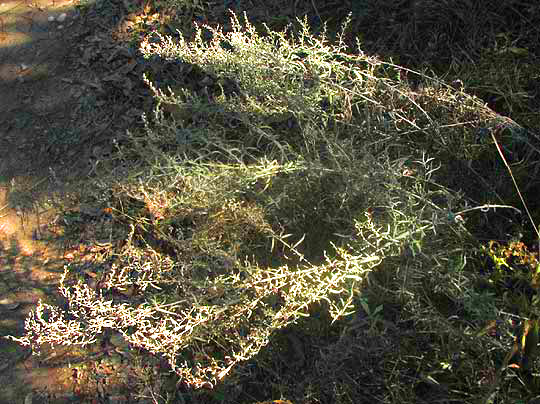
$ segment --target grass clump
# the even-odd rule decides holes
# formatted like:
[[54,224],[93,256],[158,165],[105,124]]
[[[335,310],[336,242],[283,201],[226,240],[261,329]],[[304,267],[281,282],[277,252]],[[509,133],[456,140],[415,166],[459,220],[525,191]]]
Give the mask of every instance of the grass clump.
[[540,10],[536,2],[515,0],[496,2],[487,0],[458,2],[429,0],[410,2],[380,1],[351,1],[353,16],[353,35],[361,35],[371,51],[391,57],[399,64],[434,72],[440,77],[445,77],[448,82],[460,83],[467,92],[482,98],[494,110],[503,115],[510,116],[521,125],[530,128],[535,128],[539,125],[537,87],[539,71],[536,60],[538,54]]
[[[162,36],[142,43],[141,52],[149,62],[144,79],[154,95],[156,108],[144,118],[144,129],[130,131],[118,144],[113,163],[96,168],[98,176],[85,196],[102,205],[116,230],[106,258],[91,282],[78,262],[66,267],[60,290],[69,305],[67,311],[42,303],[27,319],[25,335],[17,340],[36,349],[43,344],[91,344],[108,332],[118,333],[134,348],[163,357],[185,388],[208,388],[216,401],[233,402],[277,394],[305,401],[312,397],[321,402],[361,402],[367,393],[359,379],[370,381],[369,397],[386,402],[452,401],[473,402],[489,393],[501,359],[511,346],[511,339],[492,340],[478,333],[487,320],[497,320],[496,297],[477,286],[480,276],[474,267],[478,242],[469,228],[475,200],[453,189],[452,163],[465,167],[489,155],[492,145],[478,140],[478,132],[500,128],[502,119],[473,97],[432,78],[368,56],[347,54],[342,35],[334,45],[323,36],[314,37],[305,22],[297,35],[269,30],[263,35],[233,15],[230,32],[199,26],[193,41]],[[302,384],[294,383],[300,369],[305,369]],[[247,387],[243,393],[230,387],[241,383]],[[400,77],[415,76],[414,85]],[[373,371],[360,370],[365,362]]]

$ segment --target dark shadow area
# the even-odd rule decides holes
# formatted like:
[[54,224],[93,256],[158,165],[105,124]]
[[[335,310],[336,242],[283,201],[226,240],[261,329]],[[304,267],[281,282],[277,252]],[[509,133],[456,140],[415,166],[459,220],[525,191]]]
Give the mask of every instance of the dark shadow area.
[[73,29],[77,22],[78,13],[72,1],[53,1],[46,0],[34,2],[22,1],[3,3],[0,9],[0,90],[0,148],[2,152],[0,163],[0,182],[5,183],[17,177],[33,178],[36,183],[50,176],[49,168],[55,169],[61,165],[54,157],[51,148],[51,139],[63,130],[73,130],[73,114],[74,100],[64,81],[71,73],[67,61],[73,45],[71,41]]
[[[59,298],[57,287],[59,278],[63,271],[64,261],[46,251],[45,246],[34,243],[27,239],[21,240],[19,234],[17,238],[3,239],[0,244],[0,335],[22,336],[26,317],[36,306],[39,300],[51,304],[63,304]],[[1,389],[0,396],[0,402],[20,402],[33,389],[43,388],[52,380],[57,380],[61,376],[56,372],[50,372],[47,366],[39,363],[32,357],[30,349],[22,347],[14,342],[1,338],[0,343],[0,360],[2,364],[2,371],[0,377],[0,383],[6,387]]]
[[[84,251],[77,241],[58,233],[55,218],[42,217],[39,222],[34,214],[17,215],[17,211],[4,209],[0,221],[0,359],[1,366],[0,383],[8,387],[0,389],[0,402],[23,402],[29,394],[33,394],[34,402],[43,403],[81,402],[103,396],[102,391],[117,392],[124,387],[117,379],[128,375],[118,371],[127,354],[126,345],[106,331],[101,340],[87,346],[68,346],[44,344],[38,352],[2,337],[9,336],[20,338],[25,334],[26,322],[31,312],[35,313],[39,302],[67,311],[70,306],[58,288],[65,266],[77,261],[80,252]],[[99,273],[101,266],[87,257],[75,265],[82,276]],[[110,377],[114,372],[116,379]]]

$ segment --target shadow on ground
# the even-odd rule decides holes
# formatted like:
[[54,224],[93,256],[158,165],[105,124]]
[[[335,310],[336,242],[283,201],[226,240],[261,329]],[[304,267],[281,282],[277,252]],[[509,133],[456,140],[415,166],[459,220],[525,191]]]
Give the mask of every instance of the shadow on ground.
[[[1,197],[1,204],[4,208],[1,213],[0,225],[0,333],[2,337],[7,335],[20,336],[24,333],[25,318],[40,300],[51,303],[59,303],[58,298],[57,283],[63,271],[63,262],[60,251],[40,241],[40,225],[48,220],[47,215],[24,214],[6,206],[7,193],[4,187]],[[55,369],[31,356],[30,348],[23,348],[14,342],[1,338],[0,343],[0,361],[2,368],[0,375],[0,383],[3,387],[0,392],[0,402],[13,403],[23,402],[24,398],[34,390],[42,390],[53,386],[58,392],[65,388],[64,382],[66,369]]]
[[[74,46],[70,41],[77,26],[78,13],[72,0],[39,0],[35,1],[9,1],[0,3],[0,239],[0,335],[22,336],[26,317],[39,301],[59,303],[57,285],[65,263],[62,247],[44,243],[46,224],[54,219],[55,209],[39,207],[37,201],[42,200],[47,193],[63,193],[66,168],[53,149],[54,143],[50,139],[76,127],[72,120],[77,101],[68,85],[74,73],[66,63]],[[73,371],[68,365],[54,360],[68,353],[67,348],[50,351],[38,359],[31,354],[30,348],[24,348],[12,341],[2,338],[0,342],[0,403],[22,403],[33,394],[35,403],[46,399],[44,392],[57,393],[56,400],[74,398]],[[71,348],[68,355],[73,358],[78,353]]]

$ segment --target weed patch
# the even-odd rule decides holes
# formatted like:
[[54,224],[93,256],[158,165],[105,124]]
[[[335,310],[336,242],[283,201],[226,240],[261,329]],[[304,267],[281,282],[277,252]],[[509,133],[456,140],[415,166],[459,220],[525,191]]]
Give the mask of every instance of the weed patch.
[[[41,302],[27,320],[25,336],[13,339],[37,352],[42,344],[85,345],[118,335],[135,351],[161,359],[174,375],[167,383],[140,370],[139,378],[170,397],[208,395],[208,400],[231,402],[278,395],[302,402],[363,402],[366,398],[388,402],[453,401],[468,402],[491,397],[510,361],[506,357],[514,342],[507,318],[523,315],[523,308],[500,287],[511,279],[532,284],[522,291],[531,299],[537,275],[507,275],[502,269],[510,250],[493,245],[487,254],[496,264],[489,280],[477,269],[483,259],[477,233],[490,224],[488,214],[513,207],[502,203],[510,182],[498,172],[479,173],[477,168],[494,160],[493,144],[486,132],[517,140],[518,124],[495,113],[477,98],[425,74],[362,54],[350,55],[345,42],[346,22],[335,43],[311,33],[306,21],[299,21],[299,32],[260,30],[233,14],[228,31],[203,25],[196,27],[194,39],[154,34],[141,43],[145,82],[154,98],[154,108],[142,117],[143,128],[129,130],[117,142],[107,164],[97,166],[89,188],[81,195],[98,208],[92,216],[95,239],[110,238],[95,251],[103,257],[90,270],[77,259],[66,265],[59,291],[68,303],[67,310]],[[505,144],[518,161],[536,166],[527,140]],[[533,320],[521,330],[527,337],[518,350],[529,352],[539,329]],[[478,180],[469,190],[456,175],[456,167]],[[503,321],[505,334],[493,337],[485,326]],[[65,220],[67,228],[82,224]],[[511,304],[519,308],[504,315]]]

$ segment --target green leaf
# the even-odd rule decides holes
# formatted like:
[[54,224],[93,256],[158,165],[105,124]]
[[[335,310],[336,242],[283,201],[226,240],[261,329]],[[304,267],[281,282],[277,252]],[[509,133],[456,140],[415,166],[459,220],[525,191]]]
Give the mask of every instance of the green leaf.
[[524,48],[514,47],[509,47],[507,50],[512,53],[518,56],[528,56],[529,54],[529,53],[528,49]]

